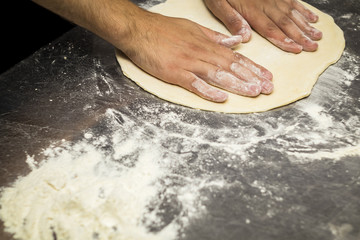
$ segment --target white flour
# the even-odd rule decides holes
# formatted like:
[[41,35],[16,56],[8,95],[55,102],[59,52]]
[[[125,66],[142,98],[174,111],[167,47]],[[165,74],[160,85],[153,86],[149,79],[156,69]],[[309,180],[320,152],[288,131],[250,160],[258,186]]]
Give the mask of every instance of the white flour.
[[[359,69],[346,73],[340,68],[331,67],[325,75],[326,81],[320,79],[313,96],[295,104],[293,109],[297,112],[297,119],[288,119],[286,110],[281,116],[271,117],[271,113],[249,115],[242,118],[232,115],[216,119],[219,115],[212,113],[204,113],[195,118],[187,115],[197,111],[177,111],[177,105],[163,103],[160,108],[157,104],[137,105],[138,109],[123,114],[113,109],[108,109],[103,120],[108,128],[97,132],[95,128],[84,133],[82,140],[75,143],[62,142],[60,147],[51,146],[43,151],[44,160],[37,162],[37,156],[28,157],[27,162],[32,171],[29,175],[20,178],[10,187],[2,189],[0,216],[8,232],[13,233],[16,239],[130,239],[134,240],[151,239],[164,239],[169,240],[184,236],[184,229],[194,221],[207,215],[207,195],[201,193],[205,188],[209,193],[228,188],[235,184],[224,179],[221,168],[232,170],[240,174],[243,168],[253,166],[266,160],[266,147],[263,143],[269,142],[271,148],[280,148],[282,153],[294,164],[302,164],[312,161],[326,159],[339,160],[344,157],[359,155],[359,114],[346,119],[337,119],[328,112],[334,109],[341,109],[343,103],[334,100],[341,99],[346,100],[346,94],[339,90],[341,85],[351,86]],[[249,183],[253,188],[257,188],[263,196],[273,198],[273,204],[280,204],[285,201],[286,191],[282,191],[286,185],[278,185],[268,182],[255,180]],[[277,212],[273,209],[264,214],[269,218],[276,216]],[[328,101],[337,103],[326,109],[323,103]],[[255,149],[263,144],[265,151],[260,152]],[[251,220],[244,216],[243,223],[250,224]],[[204,121],[217,123],[213,126],[206,125]],[[331,150],[320,146],[334,146]]]
[[[61,142],[59,147],[51,146],[43,151],[43,156],[29,156],[26,161],[32,171],[27,176],[21,177],[11,186],[2,189],[0,200],[0,216],[7,231],[14,234],[14,238],[27,240],[56,239],[72,240],[83,239],[117,239],[121,240],[164,239],[169,240],[184,236],[184,229],[194,221],[207,215],[209,211],[207,203],[208,197],[203,190],[210,194],[242,184],[247,181],[250,187],[258,190],[265,202],[274,204],[260,216],[270,218],[277,216],[277,207],[287,201],[287,189],[294,188],[286,182],[257,180],[262,176],[250,175],[241,182],[225,179],[228,172],[233,177],[245,175],[242,169],[247,169],[251,173],[252,167],[260,169],[263,163],[270,170],[281,172],[278,163],[270,158],[273,152],[278,153],[279,161],[287,161],[300,166],[310,162],[326,160],[339,161],[345,157],[360,155],[360,110],[353,107],[357,102],[348,95],[359,74],[358,57],[344,51],[344,56],[337,65],[329,68],[320,78],[311,96],[292,105],[266,113],[245,115],[226,115],[196,111],[155,100],[151,97],[123,108],[125,114],[109,108],[104,117],[107,128],[103,131],[94,129],[86,131],[79,142]],[[104,92],[115,93],[108,75],[94,75],[106,84]],[[246,224],[252,224],[254,220],[244,215],[242,221]],[[250,199],[247,203],[251,204],[254,199]],[[93,106],[86,104],[85,109]],[[355,112],[347,114],[347,110]]]
[[[205,210],[201,205],[199,190],[208,183],[194,179],[183,179],[178,187],[164,177],[172,175],[171,171],[170,160],[163,156],[164,152],[158,147],[156,142],[152,141],[152,146],[143,135],[144,128],[135,127],[134,122],[128,121],[125,130],[114,131],[110,136],[96,136],[96,133],[86,132],[82,141],[72,144],[63,141],[60,147],[51,146],[43,152],[44,160],[39,163],[34,157],[29,156],[26,161],[32,170],[30,174],[17,180],[12,187],[4,188],[0,200],[0,217],[3,221],[7,231],[14,234],[15,239],[37,240],[44,239],[125,239],[137,240],[148,239],[174,239],[180,233],[179,228],[187,225],[192,217],[198,216]],[[170,196],[174,197],[181,207],[178,216],[164,224],[161,215],[165,214],[164,209],[158,206]],[[111,109],[105,114],[109,125],[115,126],[116,117]],[[158,226],[157,231],[148,229],[154,226]],[[112,151],[107,148],[112,145]]]
[[[5,189],[1,200],[2,208],[0,214],[1,218],[6,220],[5,225],[8,231],[15,233],[15,238],[26,239],[119,239],[172,239],[174,232],[168,232],[166,228],[156,237],[149,233],[141,223],[141,219],[146,209],[146,205],[157,192],[156,186],[152,184],[163,174],[157,162],[159,158],[155,153],[146,151],[140,154],[135,167],[127,168],[109,160],[107,156],[90,144],[80,143],[70,148],[56,148],[52,150],[48,149],[47,160],[43,162],[27,176],[18,180],[13,187]],[[128,146],[133,143],[127,143]]]

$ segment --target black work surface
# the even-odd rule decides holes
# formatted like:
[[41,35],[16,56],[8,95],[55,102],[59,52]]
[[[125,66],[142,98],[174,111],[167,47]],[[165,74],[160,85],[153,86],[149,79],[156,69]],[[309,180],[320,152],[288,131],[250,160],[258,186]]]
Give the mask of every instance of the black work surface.
[[[337,239],[351,240],[360,239],[360,78],[359,73],[360,5],[358,0],[337,0],[313,1],[309,3],[332,16],[345,33],[346,49],[341,60],[322,74],[310,97],[284,107],[263,113],[251,114],[224,114],[194,110],[166,102],[145,92],[122,74],[114,56],[114,47],[81,28],[75,28],[54,42],[45,46],[33,55],[0,76],[0,186],[9,186],[19,176],[27,174],[30,170],[25,161],[27,155],[36,155],[53,143],[61,140],[78,141],[84,138],[84,132],[90,132],[94,135],[110,136],[113,131],[132,126],[132,129],[123,129],[124,138],[129,137],[136,131],[144,141],[157,141],[168,155],[173,157],[177,164],[168,180],[169,184],[185,185],[179,179],[185,178],[189,181],[203,179],[209,181],[220,179],[225,182],[224,186],[205,185],[200,191],[206,198],[202,204],[207,212],[189,223],[181,232],[180,239],[248,239]],[[181,210],[179,204],[169,204],[164,207],[163,225],[149,228],[153,231],[158,231],[172,221]],[[0,239],[12,239],[10,235],[4,232],[1,224]],[[115,121],[110,127],[107,120],[110,108]]]

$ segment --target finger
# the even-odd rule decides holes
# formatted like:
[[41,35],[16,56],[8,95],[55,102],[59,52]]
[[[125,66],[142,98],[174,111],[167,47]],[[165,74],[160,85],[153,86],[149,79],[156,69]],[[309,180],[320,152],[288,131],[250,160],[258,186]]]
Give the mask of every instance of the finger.
[[302,46],[291,39],[286,35],[284,33],[271,19],[264,14],[259,14],[259,16],[257,20],[253,22],[253,28],[261,35],[282,50],[294,53],[299,53],[303,50]]
[[251,36],[251,28],[247,21],[225,0],[215,1],[209,0],[205,0],[205,2],[208,7],[215,16],[221,20],[233,35],[241,35],[243,39],[243,42],[247,42],[250,40]]
[[200,78],[193,74],[189,72],[186,72],[188,81],[184,82],[183,88],[184,87],[190,91],[207,100],[215,102],[224,102],[227,100],[228,96],[227,94],[213,87]]
[[298,26],[294,23],[290,17],[289,17],[283,12],[277,8],[273,9],[266,10],[269,12],[266,12],[267,16],[278,26],[281,31],[298,44],[302,46],[304,51],[314,51],[318,48],[318,44],[305,35]]
[[244,79],[239,78],[227,71],[221,68],[208,63],[203,62],[199,62],[195,68],[194,73],[203,79],[210,84],[226,90],[233,93],[244,96],[254,97],[260,95],[261,91],[260,81],[256,82],[255,81],[251,82]]
[[315,40],[320,40],[322,37],[322,32],[315,28],[310,25],[303,15],[302,15],[297,11],[299,10],[294,9],[291,14],[291,18],[296,25],[306,34],[306,36],[310,37],[310,39]]
[[199,60],[199,62],[204,62],[227,69],[228,69],[233,62],[235,58],[234,51],[229,48],[223,46],[210,41],[204,37],[198,44],[196,48],[195,47],[191,48],[192,50],[187,52],[187,53],[192,64],[186,64],[187,66],[186,70],[191,72],[195,72],[199,69],[204,65],[199,64],[194,60]]
[[240,95],[249,97],[253,97],[258,96],[261,92],[262,87],[261,89],[260,81],[246,81],[235,76],[229,72],[226,71],[215,67],[215,68],[209,70],[208,75],[206,79],[209,83],[213,85],[226,90],[233,93]]
[[230,37],[226,35],[212,30],[202,26],[199,26],[203,33],[212,41],[216,43],[224,46],[230,48],[234,47],[238,45],[242,42],[243,39],[242,36],[238,35],[230,36]]
[[306,7],[302,4],[296,0],[293,0],[293,5],[296,10],[303,16],[304,16],[306,20],[312,23],[313,23],[317,22],[319,18],[318,15],[313,12]]
[[221,103],[226,101],[228,97],[228,94],[210,85],[190,71],[184,70],[178,71],[174,69],[171,74],[166,74],[159,78],[164,81],[171,84],[177,85],[191,92],[192,92],[200,97],[210,101]]
[[[192,63],[187,70],[196,74],[208,82],[212,81],[212,84],[225,89],[231,92],[245,96],[255,96],[259,94],[257,88],[250,92],[245,89],[239,89],[236,86],[245,82],[255,84],[261,87],[260,92],[266,94],[270,94],[273,90],[272,76],[271,72],[247,58],[236,52],[234,52],[229,49],[221,49],[222,50],[205,51],[201,54],[199,54],[201,61]],[[235,75],[235,78],[222,72],[223,71],[227,72],[230,74]],[[218,81],[213,82],[216,78]],[[209,45],[207,49],[211,49]],[[231,84],[236,82],[238,84]],[[221,68],[221,71],[217,70]],[[209,70],[211,74],[209,76]]]
[[273,76],[271,72],[262,66],[254,62],[253,61],[237,52],[234,52],[235,56],[236,62],[238,62],[242,65],[249,69],[261,78],[271,81],[273,78]]
[[272,73],[265,68],[260,65],[257,64],[248,58],[238,53],[236,53],[237,62],[235,62],[231,65],[231,69],[233,73],[234,72],[236,76],[242,76],[241,78],[245,79],[249,82],[254,82],[258,83],[261,87],[261,93],[265,94],[269,94],[273,92],[274,86],[272,82],[271,81],[273,77]]
[[273,85],[271,81],[269,80],[260,78],[254,73],[244,66],[239,63],[232,63],[231,68],[232,72],[238,77],[245,80],[246,82],[254,84],[260,86],[260,92],[266,94],[270,94],[273,90]]
[[[234,63],[239,63],[251,71],[260,78],[263,79],[272,80],[273,76],[271,72],[262,66],[254,62],[248,58],[244,56],[239,53],[215,44],[206,44],[204,43],[201,49],[197,49],[197,54],[192,56],[193,58],[197,58],[204,62],[206,62],[216,66],[220,67],[226,71],[232,71],[230,66]],[[193,64],[189,67],[188,71],[195,71],[193,66],[197,66]]]
[[226,38],[222,39],[220,42],[220,44],[226,47],[230,48],[234,47],[238,45],[242,42],[243,39],[241,35],[236,35]]
[[[273,91],[272,76],[271,72],[238,53],[235,52],[230,49],[215,44],[203,42],[201,48],[197,48],[197,51],[190,51],[191,59],[199,59],[199,61],[191,61],[194,62],[185,69],[188,71],[194,73],[201,78],[214,85],[225,89],[234,93],[246,96],[256,96],[261,93],[269,94]],[[250,86],[242,86],[244,82],[251,83],[260,86],[260,93],[258,87],[249,90],[245,88]],[[231,75],[231,72],[236,74],[237,72],[237,76]],[[230,73],[225,75],[224,72]],[[234,71],[237,69],[236,73]]]
[[184,88],[207,100],[220,103],[226,101],[228,97],[228,94],[213,87],[200,78],[194,74],[190,72],[186,71],[182,71],[181,73],[177,75],[177,77],[176,81],[170,81],[170,83],[172,83]]

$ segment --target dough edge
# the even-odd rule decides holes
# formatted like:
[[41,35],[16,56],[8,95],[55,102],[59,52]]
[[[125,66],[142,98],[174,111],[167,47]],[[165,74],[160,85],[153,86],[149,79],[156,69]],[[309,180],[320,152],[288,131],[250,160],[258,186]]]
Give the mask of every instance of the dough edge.
[[[304,69],[297,70],[304,77],[300,78],[307,81],[295,82],[297,84],[294,91],[289,93],[288,90],[285,95],[277,89],[276,82],[277,80],[274,74],[275,91],[269,95],[263,95],[253,98],[239,96],[228,92],[229,98],[225,103],[216,103],[208,101],[178,86],[164,82],[148,74],[134,64],[123,54],[118,50],[116,50],[116,58],[122,69],[124,75],[133,81],[143,89],[164,100],[177,104],[197,109],[227,113],[245,113],[262,112],[287,105],[310,95],[313,87],[322,73],[331,65],[337,62],[340,58],[345,47],[345,39],[342,31],[335,23],[333,18],[317,9],[306,3],[302,2],[307,7],[319,15],[319,22],[313,25],[325,33],[323,39],[319,41],[319,50],[313,53],[305,52],[298,54],[294,54],[283,52],[254,32],[252,38],[249,43],[241,44],[239,48],[234,49],[260,64],[268,68],[273,72],[269,67],[255,59],[244,51],[252,47],[247,48],[242,46],[249,45],[255,41],[261,41],[259,45],[265,42],[269,46],[278,54],[291,57],[296,56],[308,55],[308,61],[315,61],[322,53],[321,60],[312,65],[317,65],[310,71],[304,73]],[[199,10],[200,3],[208,13],[207,20],[216,22],[215,27],[209,24],[212,29],[226,34],[231,35],[219,21],[213,17],[209,18],[211,15],[201,0],[169,0],[151,8],[150,11],[166,14],[169,16],[177,15],[170,10],[175,9],[179,12],[179,4],[187,5],[191,4],[190,8]],[[335,51],[324,52],[320,50],[324,46],[329,47]],[[335,38],[329,37],[324,40],[327,34],[331,35]],[[199,23],[206,26],[201,20]],[[290,86],[294,82],[288,82]],[[188,18],[186,15],[182,17]],[[192,21],[198,22],[196,19]],[[333,43],[329,44],[330,40]]]

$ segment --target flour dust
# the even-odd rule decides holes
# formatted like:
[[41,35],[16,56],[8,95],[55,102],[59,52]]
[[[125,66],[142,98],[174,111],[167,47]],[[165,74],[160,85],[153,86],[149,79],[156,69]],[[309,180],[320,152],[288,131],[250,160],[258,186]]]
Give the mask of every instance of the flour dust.
[[[301,187],[293,178],[294,173],[302,172],[301,182],[318,177],[323,171],[321,163],[334,164],[350,157],[350,161],[355,167],[358,161],[351,162],[353,157],[360,157],[360,115],[358,91],[359,75],[358,57],[344,51],[343,59],[322,74],[309,97],[290,105],[264,113],[239,115],[204,112],[171,104],[147,95],[117,110],[110,107],[96,125],[85,131],[78,140],[55,143],[36,156],[28,156],[26,161],[32,171],[26,176],[20,177],[12,186],[1,189],[0,206],[0,218],[4,221],[5,230],[13,234],[15,239],[130,239],[134,240],[151,239],[184,239],[194,231],[186,231],[193,225],[198,227],[207,226],[205,219],[222,219],[223,209],[229,207],[240,227],[250,224],[283,219],[284,212],[298,213],[301,217],[306,209],[310,209],[309,200],[294,206],[292,200],[302,194]],[[344,177],[351,172],[351,168],[344,164]],[[331,188],[327,194],[340,195]],[[240,208],[233,208],[240,201]],[[101,80],[108,78],[103,74]]]
[[[113,133],[105,136],[99,132],[88,131],[84,133],[83,138],[75,143],[64,141],[46,149],[38,156],[28,156],[26,162],[31,170],[30,174],[20,178],[10,187],[2,189],[0,201],[0,217],[4,222],[6,231],[13,233],[15,239],[125,239],[139,240],[146,239],[174,239],[181,234],[180,230],[188,225],[191,220],[199,216],[207,210],[202,206],[199,190],[203,187],[219,183],[209,183],[204,179],[192,179],[178,176],[172,172],[172,162],[177,160],[164,151],[157,141],[143,134],[146,128],[140,128],[133,122],[110,108],[105,115],[104,123],[111,128],[117,126],[119,119],[124,122],[124,129],[107,129]],[[176,211],[172,216],[168,211],[174,208],[174,203]]]

